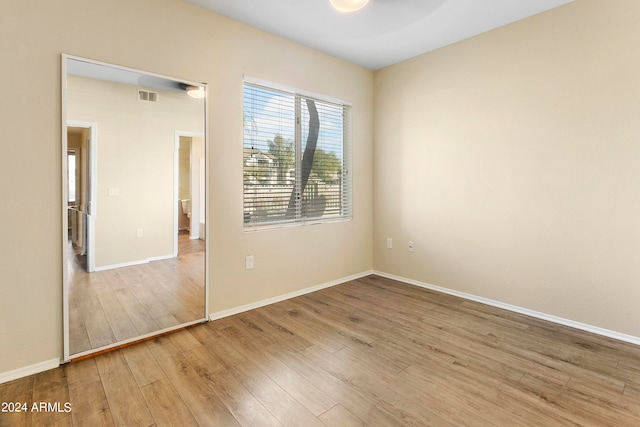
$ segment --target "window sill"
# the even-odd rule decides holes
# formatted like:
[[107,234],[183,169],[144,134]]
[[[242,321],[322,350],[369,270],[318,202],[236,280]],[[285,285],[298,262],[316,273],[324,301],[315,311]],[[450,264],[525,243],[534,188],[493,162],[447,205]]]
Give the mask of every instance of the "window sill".
[[352,216],[347,217],[343,217],[327,219],[313,219],[306,221],[297,221],[273,223],[269,223],[252,225],[244,225],[244,232],[252,232],[273,230],[303,226],[314,226],[318,225],[342,222],[347,222],[352,220]]

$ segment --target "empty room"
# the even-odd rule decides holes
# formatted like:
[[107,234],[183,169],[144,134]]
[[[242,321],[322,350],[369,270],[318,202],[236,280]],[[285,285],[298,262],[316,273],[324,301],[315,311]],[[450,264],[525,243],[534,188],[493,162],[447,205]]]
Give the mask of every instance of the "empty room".
[[4,135],[0,159],[4,224],[0,289],[0,425],[399,426],[640,425],[640,196],[640,90],[640,3],[635,0],[486,0],[233,0],[59,0],[4,0],[0,6],[0,49],[3,54],[0,125]]

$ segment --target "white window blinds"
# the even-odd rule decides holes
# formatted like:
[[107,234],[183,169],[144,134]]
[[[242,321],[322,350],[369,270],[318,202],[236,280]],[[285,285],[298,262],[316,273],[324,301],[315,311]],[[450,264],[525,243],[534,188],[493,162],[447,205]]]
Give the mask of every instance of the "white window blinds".
[[269,87],[245,81],[244,88],[244,222],[246,227],[284,223],[290,223],[351,218],[350,136],[351,132],[350,106]]

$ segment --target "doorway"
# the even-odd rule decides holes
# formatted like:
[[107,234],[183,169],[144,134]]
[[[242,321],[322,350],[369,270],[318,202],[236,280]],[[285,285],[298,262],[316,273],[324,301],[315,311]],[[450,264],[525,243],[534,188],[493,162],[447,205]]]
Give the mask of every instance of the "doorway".
[[176,132],[176,137],[174,170],[176,174],[174,178],[175,186],[174,191],[176,203],[174,227],[174,251],[175,255],[201,250],[204,245],[205,235],[205,175],[204,164],[205,142],[203,134],[184,132]]
[[75,259],[75,265],[80,267],[87,272],[93,272],[95,268],[95,251],[94,240],[95,236],[94,219],[95,203],[94,199],[95,189],[95,172],[96,156],[95,152],[96,140],[96,124],[76,121],[69,121],[67,127],[67,169],[68,195],[67,202],[68,236],[69,249]]

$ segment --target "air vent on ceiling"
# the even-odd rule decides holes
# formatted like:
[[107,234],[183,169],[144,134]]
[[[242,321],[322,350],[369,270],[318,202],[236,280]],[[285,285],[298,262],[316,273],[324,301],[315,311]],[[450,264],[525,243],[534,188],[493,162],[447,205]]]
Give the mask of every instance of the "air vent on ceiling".
[[138,98],[140,101],[157,102],[158,98],[158,93],[139,89],[138,92]]

